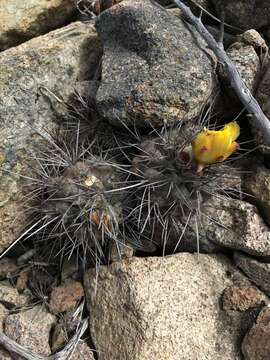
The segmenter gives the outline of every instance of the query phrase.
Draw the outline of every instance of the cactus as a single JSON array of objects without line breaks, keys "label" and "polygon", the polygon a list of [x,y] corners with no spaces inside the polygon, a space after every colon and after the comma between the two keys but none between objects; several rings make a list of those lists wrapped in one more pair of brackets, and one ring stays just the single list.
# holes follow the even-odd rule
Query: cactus
[{"label": "cactus", "polygon": [[45,147],[31,162],[34,166],[36,176],[29,194],[29,207],[27,211],[30,218],[38,225],[33,231],[38,241],[45,240],[50,249],[51,253],[55,255],[59,253],[63,256],[71,256],[73,252],[77,252],[85,264],[87,257],[99,262],[105,260],[105,251],[109,241],[115,241],[118,245],[125,242],[124,237],[122,207],[127,195],[130,174],[128,166],[120,164],[114,157],[110,157],[103,149],[98,156],[96,146],[92,149],[91,144],[83,142],[79,139],[75,145],[63,130],[53,141],[51,137],[49,143],[46,142]]},{"label": "cactus", "polygon": [[[194,234],[198,244],[190,244],[189,249],[199,249],[200,218],[203,214],[203,202],[213,196],[228,196],[226,186],[226,179],[231,171],[225,162],[221,164],[221,155],[224,162],[233,152],[231,146],[235,151],[239,148],[235,141],[239,132],[239,127],[233,123],[227,125],[220,131],[210,131],[200,126],[182,126],[175,129],[164,130],[153,137],[141,142],[139,154],[133,158],[133,170],[144,182],[143,186],[137,188],[135,192],[136,199],[133,210],[130,216],[132,222],[136,222],[136,231],[158,247],[162,249],[163,254],[181,249],[181,242],[194,241]],[[205,153],[200,153],[201,146],[208,151],[207,160]]]}]

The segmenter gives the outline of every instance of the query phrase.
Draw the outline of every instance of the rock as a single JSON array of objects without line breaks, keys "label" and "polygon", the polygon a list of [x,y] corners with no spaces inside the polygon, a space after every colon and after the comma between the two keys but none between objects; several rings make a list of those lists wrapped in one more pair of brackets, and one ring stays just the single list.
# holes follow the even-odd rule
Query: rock
[{"label": "rock", "polygon": [[76,332],[81,321],[81,312],[78,312],[78,308],[76,308],[69,311],[67,311],[59,316],[58,315],[58,320],[54,327],[53,328],[51,334],[50,343],[52,351],[53,352],[59,351],[61,347],[62,349],[68,343],[70,336]]},{"label": "rock", "polygon": [[98,352],[100,360],[108,359],[143,360],[179,359],[183,360],[198,359],[216,359],[223,360],[240,359],[239,350],[242,332],[247,330],[250,320],[246,313],[234,312],[229,314],[220,309],[219,300],[225,288],[234,284],[242,285],[247,282],[225,257],[214,255],[196,255],[185,253],[181,253],[173,256],[165,257],[132,258],[107,266],[100,267],[97,277],[94,269],[90,269],[85,276],[85,286],[89,309],[91,313],[90,322],[91,337]]},{"label": "rock", "polygon": [[265,40],[266,38],[266,41],[269,47],[270,41],[270,27],[269,27],[264,31],[264,35],[263,33]]},{"label": "rock", "polygon": [[104,50],[102,70],[102,81],[97,93],[97,106],[99,113],[112,123],[119,126],[122,122],[133,125],[135,121],[138,126],[159,126],[176,123],[182,120],[190,120],[198,115],[212,92],[214,84],[214,70],[208,55],[200,49],[197,44],[200,38],[187,29],[183,21],[169,15],[166,11],[149,0],[124,0],[119,4],[104,12],[98,18],[96,24],[97,30],[104,46]]},{"label": "rock", "polygon": [[268,47],[267,46],[265,41],[260,34],[260,33],[253,29],[249,29],[251,30],[248,30],[242,34],[237,36],[239,42],[246,43],[244,44],[250,45],[254,47],[254,49],[258,50],[262,49],[267,50]]},{"label": "rock", "polygon": [[[236,37],[226,32],[224,32],[224,37],[223,42],[225,50],[226,49],[232,44],[235,42]],[[209,32],[213,35],[217,42],[218,40],[219,42],[220,34],[220,29],[217,27],[204,24]],[[167,10],[168,12],[168,14],[181,18],[182,14],[181,10],[178,8],[172,8]],[[212,10],[213,9],[208,9],[208,11]],[[197,10],[198,12],[198,7]]]},{"label": "rock", "polygon": [[118,261],[124,258],[131,258],[134,254],[134,249],[130,246],[123,244],[116,244],[116,242],[111,242],[109,245],[108,263],[113,262]]},{"label": "rock", "polygon": [[53,288],[50,298],[49,306],[50,310],[53,314],[57,314],[75,308],[75,307],[84,295],[84,291],[82,286],[80,282],[76,281],[73,281],[68,284]]},{"label": "rock", "polygon": [[27,221],[25,212],[21,211],[21,203],[26,200],[23,197],[23,180],[18,176],[25,171],[27,176],[31,176],[29,169],[25,170],[25,166],[33,156],[31,152],[44,140],[37,134],[45,129],[49,131],[56,126],[55,121],[66,112],[64,107],[56,101],[54,97],[50,95],[50,91],[67,103],[71,99],[75,87],[80,83],[84,83],[91,79],[95,72],[100,57],[101,51],[95,30],[93,26],[77,22],[43,36],[31,40],[15,48],[8,49],[0,54],[0,91],[2,95],[0,101],[0,120],[1,124],[0,141],[0,158],[2,158],[0,169],[0,252],[16,239],[21,233]]},{"label": "rock", "polygon": [[0,261],[0,280],[1,280],[12,277],[17,271],[18,273],[18,265],[17,267],[16,262],[14,259],[3,257]]},{"label": "rock", "polygon": [[[270,89],[269,85],[270,81],[270,61],[268,61],[265,66],[264,72],[259,84],[258,83],[258,88],[256,92],[256,97],[265,115],[269,118],[270,118]],[[269,149],[268,152],[269,154]]]},{"label": "rock", "polygon": [[10,0],[9,1],[1,0],[0,13],[1,22],[0,29],[0,51],[12,46],[15,46],[27,40],[45,33],[62,26],[70,21],[76,10],[76,3],[72,0],[34,0],[30,1]]},{"label": "rock", "polygon": [[246,85],[250,90],[252,92],[254,92],[255,83],[257,74],[260,69],[260,61],[258,56],[253,46],[239,42],[235,42],[237,43],[232,44],[227,51],[228,55],[235,65]]},{"label": "rock", "polygon": [[223,309],[226,310],[245,311],[251,308],[255,308],[256,307],[268,303],[267,297],[262,294],[258,289],[248,286],[233,286],[226,288],[224,292],[222,297],[222,301]]},{"label": "rock", "polygon": [[[259,73],[260,67],[260,60],[253,46],[249,45],[244,42],[236,42],[231,45],[226,51],[228,55],[233,62],[241,77],[248,88],[254,94],[257,77]],[[223,86],[219,95],[216,100],[216,111],[224,117],[233,118],[237,116],[243,108],[243,106],[231,88],[230,80],[228,78],[221,65],[218,69],[218,73],[222,81]]]},{"label": "rock", "polygon": [[11,286],[8,282],[3,281],[1,282],[0,283],[0,300],[5,306],[12,307],[18,307],[26,305],[29,301],[29,299],[26,295],[20,294],[18,293],[17,289]]},{"label": "rock", "polygon": [[244,254],[236,252],[234,255],[234,259],[236,264],[249,278],[256,285],[270,297],[270,263],[266,263],[250,257]]},{"label": "rock", "polygon": [[270,170],[262,165],[257,165],[252,167],[251,171],[246,174],[244,174],[243,179],[243,188],[246,193],[250,195],[249,201],[255,204],[261,211],[263,215],[266,222],[270,225]]},{"label": "rock", "polygon": [[[180,216],[177,213],[172,215],[174,219],[174,224],[166,241],[166,253],[170,254],[177,251],[198,252],[197,224],[198,224],[199,236],[199,251],[205,253],[226,252],[226,248],[231,249],[240,250],[249,254],[263,257],[270,255],[270,232],[267,226],[261,218],[256,207],[246,202],[236,199],[218,196],[213,197],[206,201],[201,205],[201,215],[199,218],[195,215],[191,217],[186,228],[185,227],[186,223],[177,218]],[[155,231],[155,241],[160,246],[163,244],[162,229],[157,225]],[[185,233],[179,243],[179,238],[185,228]]]},{"label": "rock", "polygon": [[213,4],[220,19],[221,16],[224,9],[225,21],[229,24],[235,26],[244,30],[253,29],[259,29],[266,26],[270,23],[270,4],[268,0],[212,0],[212,4]]},{"label": "rock", "polygon": [[95,358],[93,352],[90,347],[85,343],[87,342],[80,341],[77,346],[70,360],[94,360]]},{"label": "rock", "polygon": [[[200,9],[199,6],[200,6],[207,11],[213,13],[213,9],[212,5],[209,0],[196,0],[196,4],[191,0],[187,0],[187,3],[190,8],[194,14],[198,15],[200,13]],[[172,5],[176,6],[173,2],[172,0],[154,0],[158,3],[163,6],[167,6],[172,4]],[[179,10],[179,8],[173,8],[174,11],[174,9]]]},{"label": "rock", "polygon": [[[201,236],[220,246],[242,251],[255,256],[270,256],[270,232],[267,226],[261,218],[255,206],[243,201],[232,199],[212,198],[202,206],[202,210],[201,227]],[[208,220],[212,218],[212,222]]]},{"label": "rock", "polygon": [[14,359],[5,349],[1,348],[0,349],[0,359],[3,360],[14,360]]},{"label": "rock", "polygon": [[263,308],[258,317],[255,324],[245,337],[242,346],[242,351],[245,357],[245,360],[268,360],[270,357],[270,308],[268,307]]},{"label": "rock", "polygon": [[[1,304],[0,305],[0,332],[3,332],[4,328],[4,323],[6,318],[8,314],[8,310]],[[1,360],[1,356],[0,358]]]},{"label": "rock", "polygon": [[58,351],[66,345],[68,339],[67,337],[68,331],[63,324],[62,324],[58,322],[53,328],[50,341],[51,347],[52,352],[54,353]]},{"label": "rock", "polygon": [[167,6],[171,4],[172,2],[172,0],[155,0],[157,3],[163,6]]},{"label": "rock", "polygon": [[97,15],[115,5],[121,2],[123,0],[93,0],[91,4],[90,5],[90,11],[92,11]]},{"label": "rock", "polygon": [[51,352],[49,344],[49,339],[50,331],[52,326],[55,321],[55,317],[49,313],[41,306],[37,306],[29,310],[15,314],[7,316],[5,323],[5,334],[29,350],[36,354],[43,355],[45,356],[50,354]]},{"label": "rock", "polygon": [[29,278],[31,270],[30,268],[26,268],[21,271],[17,279],[16,286],[16,287],[19,292],[23,292],[27,287],[27,285]]},{"label": "rock", "polygon": [[64,281],[70,278],[75,279],[77,279],[79,274],[79,266],[77,254],[73,254],[73,255],[67,258],[64,258],[63,261],[61,276],[61,280]]}]

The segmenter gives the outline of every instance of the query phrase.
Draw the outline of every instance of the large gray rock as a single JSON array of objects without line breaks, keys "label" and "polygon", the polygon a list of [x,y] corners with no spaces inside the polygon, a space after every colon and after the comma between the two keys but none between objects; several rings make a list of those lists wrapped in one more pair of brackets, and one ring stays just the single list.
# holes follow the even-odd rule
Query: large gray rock
[{"label": "large gray rock", "polygon": [[199,37],[194,36],[181,20],[171,16],[163,9],[149,0],[124,0],[119,4],[102,13],[98,19],[96,25],[98,33],[104,45],[101,85],[97,93],[97,105],[99,112],[113,124],[121,125],[121,121],[130,124],[135,123],[140,126],[158,126],[175,123],[184,120],[189,120],[197,116],[211,94],[214,83],[214,72],[210,57],[200,47],[204,46]]},{"label": "large gray rock", "polygon": [[0,0],[0,16],[1,20],[0,27],[0,50],[3,50],[11,46],[15,46],[24,41],[47,32],[63,25],[70,21],[76,10],[76,4],[74,0],[29,0],[25,1],[17,0]]},{"label": "large gray rock", "polygon": [[221,16],[223,9],[225,14],[225,21],[229,24],[235,26],[244,30],[253,29],[259,29],[266,26],[266,25],[270,24],[270,4],[268,0],[211,0],[214,6],[219,17]]},{"label": "large gray rock", "polygon": [[234,259],[237,266],[248,276],[251,281],[255,284],[269,296],[270,296],[270,263],[267,263],[248,256],[242,253],[235,252]]},{"label": "large gray rock", "polygon": [[[43,36],[31,40],[17,47],[5,51],[0,54],[0,120],[1,124],[0,139],[0,252],[9,245],[20,233],[26,223],[25,214],[20,208],[23,196],[22,192],[23,182],[19,175],[23,173],[25,165],[29,162],[29,153],[42,142],[42,138],[36,134],[44,129],[52,130],[58,117],[64,113],[64,109],[50,93],[50,91],[67,103],[78,85],[87,83],[96,71],[96,65],[100,59],[101,50],[94,27],[89,25],[77,22]],[[32,176],[28,169],[27,176]]]},{"label": "large gray rock", "polygon": [[51,352],[49,344],[49,339],[50,331],[52,326],[55,321],[55,317],[49,313],[41,306],[37,306],[27,311],[22,311],[16,314],[12,314],[8,316],[5,321],[5,334],[14,340],[34,353],[45,356],[50,354]]},{"label": "large gray rock", "polygon": [[151,359],[160,360],[191,360],[205,360],[212,359],[223,360],[240,359],[240,342],[250,323],[249,314],[237,312],[225,312],[220,309],[220,298],[224,289],[234,284],[246,284],[246,280],[235,269],[224,256],[204,255],[199,256],[186,253],[182,253],[173,256],[158,258],[134,258],[100,268],[97,277],[94,269],[88,271],[85,276],[85,285],[89,309],[91,313],[90,322],[91,336],[98,352],[100,360],[108,359],[113,360],[147,360]]}]

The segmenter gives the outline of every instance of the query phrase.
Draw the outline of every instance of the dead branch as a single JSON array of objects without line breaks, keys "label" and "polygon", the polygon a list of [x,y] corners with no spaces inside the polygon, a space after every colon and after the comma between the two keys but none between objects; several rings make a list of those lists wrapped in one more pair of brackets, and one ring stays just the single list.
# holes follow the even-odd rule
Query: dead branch
[{"label": "dead branch", "polygon": [[179,9],[180,8],[187,20],[191,23],[206,42],[208,46],[213,52],[218,60],[224,68],[226,74],[234,91],[245,108],[249,113],[254,122],[252,125],[258,129],[264,139],[265,145],[270,146],[270,120],[266,117],[257,101],[253,96],[245,84],[235,66],[226,53],[221,43],[217,43],[213,36],[211,35],[203,24],[200,18],[197,18],[192,12],[189,7],[184,4],[181,0],[173,0]]}]

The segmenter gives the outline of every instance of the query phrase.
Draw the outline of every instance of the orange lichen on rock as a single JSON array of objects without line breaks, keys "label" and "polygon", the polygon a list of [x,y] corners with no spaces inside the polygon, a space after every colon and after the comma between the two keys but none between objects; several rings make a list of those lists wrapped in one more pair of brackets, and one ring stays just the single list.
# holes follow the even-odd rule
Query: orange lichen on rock
[{"label": "orange lichen on rock", "polygon": [[226,160],[232,154],[239,148],[239,144],[235,141],[240,134],[240,129],[239,125],[235,122],[231,122],[226,124],[223,129],[217,131],[215,130],[210,130],[206,128],[196,136],[192,143],[192,150],[194,158],[198,166],[198,171],[209,165]]}]

